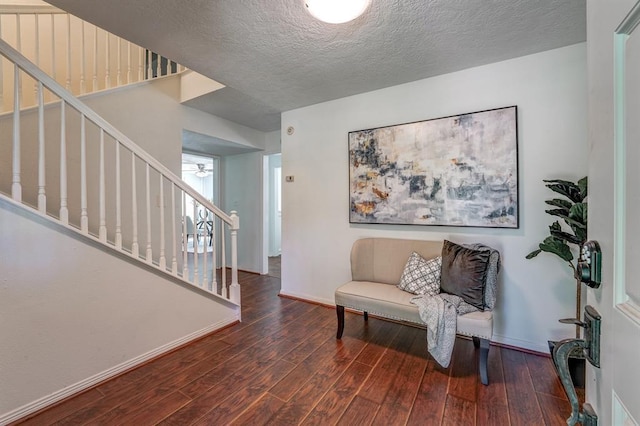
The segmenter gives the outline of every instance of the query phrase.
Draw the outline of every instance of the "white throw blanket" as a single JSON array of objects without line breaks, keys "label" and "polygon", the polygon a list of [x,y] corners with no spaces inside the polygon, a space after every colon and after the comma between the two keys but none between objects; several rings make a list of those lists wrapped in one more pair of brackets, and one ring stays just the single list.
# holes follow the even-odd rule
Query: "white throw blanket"
[{"label": "white throw blanket", "polygon": [[434,296],[423,295],[414,297],[410,301],[418,306],[420,318],[427,324],[427,339],[428,351],[441,366],[447,368],[450,362],[456,335],[457,325],[457,314],[464,314],[478,310],[464,301],[458,296],[442,293]]}]

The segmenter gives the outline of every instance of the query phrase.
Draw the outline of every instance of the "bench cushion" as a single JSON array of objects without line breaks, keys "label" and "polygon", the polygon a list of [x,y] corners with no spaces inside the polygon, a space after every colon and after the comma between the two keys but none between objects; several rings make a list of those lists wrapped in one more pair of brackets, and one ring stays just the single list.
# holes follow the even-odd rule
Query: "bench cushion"
[{"label": "bench cushion", "polygon": [[[335,293],[335,300],[337,305],[362,311],[387,318],[425,325],[420,318],[417,306],[411,303],[410,299],[416,296],[391,285],[368,281],[350,281],[337,289]],[[492,335],[492,311],[479,311],[457,316],[457,333],[465,335],[491,339]]]}]

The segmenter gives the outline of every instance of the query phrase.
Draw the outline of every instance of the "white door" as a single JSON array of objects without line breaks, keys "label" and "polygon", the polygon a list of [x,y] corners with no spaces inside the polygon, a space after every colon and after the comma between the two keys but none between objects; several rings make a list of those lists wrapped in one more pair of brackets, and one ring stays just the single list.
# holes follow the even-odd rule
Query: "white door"
[{"label": "white door", "polygon": [[589,170],[589,238],[600,242],[603,253],[603,279],[600,289],[587,291],[587,303],[595,307],[602,316],[601,368],[588,368],[586,399],[594,408],[599,418],[599,425],[635,425],[640,419],[640,30],[636,27],[640,20],[640,3],[636,0],[588,0],[587,5],[587,41],[588,49],[590,153]]}]

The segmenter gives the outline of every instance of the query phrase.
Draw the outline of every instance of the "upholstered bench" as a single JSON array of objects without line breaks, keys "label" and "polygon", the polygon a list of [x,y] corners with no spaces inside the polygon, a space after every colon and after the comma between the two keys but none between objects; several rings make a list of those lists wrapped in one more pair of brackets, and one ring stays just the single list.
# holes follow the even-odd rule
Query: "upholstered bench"
[{"label": "upholstered bench", "polygon": [[[410,301],[415,295],[397,287],[408,259],[414,251],[425,259],[433,259],[442,254],[443,241],[431,241],[378,238],[365,238],[354,242],[351,253],[351,263],[352,281],[340,286],[335,292],[338,322],[337,339],[341,339],[344,328],[344,308],[362,311],[366,322],[369,313],[381,317],[422,325],[426,324],[421,320],[417,306]],[[479,368],[481,383],[488,385],[487,366],[487,358],[493,330],[493,310],[495,302],[496,284],[499,266],[499,254],[494,251],[498,259],[492,258],[487,267],[486,276],[487,285],[484,290],[484,309],[457,316],[457,334],[472,337],[476,348],[480,347]]]}]

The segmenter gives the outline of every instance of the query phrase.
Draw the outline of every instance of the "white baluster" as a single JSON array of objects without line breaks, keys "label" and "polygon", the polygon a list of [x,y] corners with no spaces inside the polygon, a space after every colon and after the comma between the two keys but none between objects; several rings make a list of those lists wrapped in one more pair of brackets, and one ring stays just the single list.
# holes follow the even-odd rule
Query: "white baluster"
[{"label": "white baluster", "polygon": [[178,272],[177,257],[177,252],[176,229],[176,218],[175,214],[176,210],[175,193],[175,184],[171,182],[171,211],[172,233],[172,256],[171,269],[173,274],[177,276]]},{"label": "white baluster", "polygon": [[117,62],[116,60],[117,68],[117,74],[116,78],[117,82],[117,87],[121,86],[122,84],[121,71],[121,40],[118,36],[116,39],[117,45]]},{"label": "white baluster", "polygon": [[138,80],[136,81],[142,81],[144,78],[144,55],[145,51],[143,47],[137,46],[138,50]]},{"label": "white baluster", "polygon": [[116,184],[116,220],[115,241],[115,245],[118,250],[122,250],[122,241],[121,218],[121,185],[120,146],[120,142],[116,140],[115,150]]},{"label": "white baluster", "polygon": [[212,248],[212,288],[214,292],[218,293],[217,286],[217,267],[216,248],[217,244],[216,235],[216,216],[212,214],[211,221],[211,230],[210,245]]},{"label": "white baluster", "polygon": [[50,14],[51,24],[51,57],[52,75],[53,79],[57,81],[56,65],[55,60],[56,59],[55,48],[56,43],[55,40],[55,23],[54,14]]},{"label": "white baluster", "polygon": [[85,39],[85,21],[81,21],[81,38],[80,71],[80,93],[83,94],[86,92],[85,71],[86,54]]},{"label": "white baluster", "polygon": [[105,176],[104,141],[104,130],[100,128],[99,162],[99,234],[99,238],[103,243],[107,243],[106,211],[106,199]]},{"label": "white baluster", "polygon": [[80,219],[81,231],[84,233],[88,233],[88,222],[87,199],[87,184],[86,161],[86,120],[84,114],[81,114],[81,185],[81,215]]},{"label": "white baluster", "polygon": [[218,278],[216,275],[217,267],[216,267],[218,260],[216,254],[216,247],[218,244],[216,232],[216,216],[212,214],[211,219],[211,241],[208,243],[211,248],[211,264],[212,278],[213,282],[211,284],[214,290],[217,294],[218,290]]},{"label": "white baluster", "polygon": [[226,246],[225,235],[224,231],[225,223],[221,220],[221,231],[222,235],[220,241],[221,239],[221,295],[226,298],[229,299],[228,293],[226,271]]},{"label": "white baluster", "polygon": [[60,214],[59,212],[61,222],[66,225],[68,224],[68,209],[67,186],[67,169],[66,146],[66,134],[65,101],[61,99],[61,115],[60,120],[61,124],[60,141]]},{"label": "white baluster", "polygon": [[[40,67],[40,63],[39,58],[40,57],[39,50],[39,27],[38,14],[34,14],[35,26],[35,61],[36,66]],[[37,102],[38,99],[38,90],[39,85],[37,81],[34,85],[35,94],[35,98]]]},{"label": "white baluster", "polygon": [[230,216],[233,222],[230,233],[231,235],[231,240],[232,274],[231,285],[229,289],[229,299],[239,305],[241,300],[240,287],[238,281],[237,254],[237,232],[239,228],[239,219],[236,211],[231,211]]},{"label": "white baluster", "polygon": [[193,203],[193,207],[194,237],[193,235],[194,243],[193,241],[194,247],[194,278],[193,283],[199,286],[200,285],[198,265],[199,243],[198,239],[199,233],[197,227],[197,202],[194,198]]},{"label": "white baluster", "polygon": [[38,103],[38,128],[39,150],[38,159],[39,157],[38,166],[38,209],[41,213],[46,214],[46,200],[45,185],[46,181],[45,176],[45,147],[44,124],[44,106],[43,87],[42,82],[38,82],[38,91],[37,95]]},{"label": "white baluster", "polygon": [[[17,49],[22,54],[21,43],[21,18],[19,14],[16,14],[16,35],[17,39],[16,43]],[[23,99],[22,83],[22,79],[18,78],[17,80],[14,80],[14,84],[17,85],[18,90],[17,95],[21,103]]]},{"label": "white baluster", "polygon": [[163,271],[166,270],[166,264],[165,241],[165,229],[164,212],[165,208],[164,203],[164,176],[159,172],[160,179],[159,186],[160,196],[159,194],[160,224],[160,249],[159,266]]},{"label": "white baluster", "polygon": [[206,206],[202,206],[204,207],[205,218],[204,216],[202,225],[203,237],[203,286],[209,291],[208,272],[207,264],[208,262],[208,249],[207,238],[208,240],[207,224],[206,220],[207,216],[207,210]]},{"label": "white baluster", "polygon": [[110,74],[110,34],[107,32],[105,32],[105,41],[106,39],[105,50],[106,60],[105,67],[106,71],[105,78],[105,85],[106,89],[111,87]]},{"label": "white baluster", "polygon": [[136,170],[135,164],[136,162],[136,157],[134,152],[132,150],[131,155],[131,162],[132,184],[132,245],[131,250],[132,254],[135,258],[139,257],[138,230],[137,203],[137,193]]},{"label": "white baluster", "polygon": [[20,202],[22,198],[20,159],[21,150],[20,137],[20,88],[18,83],[20,80],[20,71],[18,66],[14,64],[14,101],[13,124],[13,165],[12,184],[12,198],[15,200]]},{"label": "white baluster", "polygon": [[[186,194],[182,189],[182,207],[181,211],[182,217],[182,234],[183,256],[183,279],[188,281],[188,251],[187,253],[188,245],[187,223],[186,219],[187,215]],[[195,239],[195,235],[193,238]]]},{"label": "white baluster", "polygon": [[151,264],[153,259],[152,258],[151,229],[151,205],[150,194],[151,190],[150,185],[150,167],[149,163],[146,163],[146,169],[145,167],[146,175],[146,228],[147,234],[146,255],[146,259],[147,263]]},{"label": "white baluster", "polygon": [[66,81],[66,89],[71,91],[71,33],[70,14],[67,14],[67,49],[66,56],[67,60]]},{"label": "white baluster", "polygon": [[94,26],[94,36],[93,69],[93,79],[92,86],[94,92],[98,90],[98,30],[97,26]]},{"label": "white baluster", "polygon": [[131,83],[132,77],[132,67],[131,46],[131,42],[127,42],[127,84]]}]

